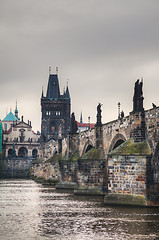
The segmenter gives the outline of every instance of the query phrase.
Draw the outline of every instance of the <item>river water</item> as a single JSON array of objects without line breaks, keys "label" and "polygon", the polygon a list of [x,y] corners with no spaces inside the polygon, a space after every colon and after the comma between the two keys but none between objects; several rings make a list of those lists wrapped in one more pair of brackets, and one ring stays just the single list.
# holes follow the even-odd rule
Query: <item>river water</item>
[{"label": "river water", "polygon": [[155,240],[159,239],[159,208],[141,208],[104,206],[102,199],[91,198],[79,196],[74,196],[71,192],[69,193],[56,191],[53,187],[44,186],[31,180],[0,180],[0,240],[22,240],[35,239],[76,240],[109,240],[113,239],[117,240],[126,239]]}]

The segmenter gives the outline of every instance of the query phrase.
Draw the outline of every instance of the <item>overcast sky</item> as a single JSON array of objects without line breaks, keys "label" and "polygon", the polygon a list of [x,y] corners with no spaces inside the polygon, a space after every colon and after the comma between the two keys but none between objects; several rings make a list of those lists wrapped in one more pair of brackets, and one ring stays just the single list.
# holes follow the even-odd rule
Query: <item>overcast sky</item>
[{"label": "overcast sky", "polygon": [[10,106],[14,112],[16,100],[18,101],[19,116],[24,115],[24,121],[31,120],[34,131],[40,130],[41,114],[40,100],[42,85],[44,88],[44,95],[46,91],[49,73],[48,70],[51,65],[53,74],[55,69],[58,65],[59,71],[59,77],[61,92],[62,94],[68,78],[73,111],[75,112],[76,120],[79,120],[81,111],[83,112],[83,119],[86,123],[90,115],[92,123],[96,121],[96,107],[99,102],[103,103],[102,110],[102,116],[103,123],[117,118],[117,103],[121,101],[121,107],[124,111],[126,116],[132,109],[132,103],[134,84],[137,79],[143,77],[144,81],[144,105],[145,109],[151,108],[152,102],[159,106],[159,0],[66,0],[0,0],[0,120],[6,116],[6,108],[9,113]]}]

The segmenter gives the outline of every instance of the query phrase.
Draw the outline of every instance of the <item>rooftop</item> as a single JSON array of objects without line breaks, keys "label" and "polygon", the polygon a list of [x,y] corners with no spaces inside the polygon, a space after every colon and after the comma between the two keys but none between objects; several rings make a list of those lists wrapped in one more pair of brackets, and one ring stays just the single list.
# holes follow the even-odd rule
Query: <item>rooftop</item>
[{"label": "rooftop", "polygon": [[19,121],[14,114],[10,111],[10,113],[2,120],[3,122],[6,121],[11,121],[11,122],[15,121]]}]

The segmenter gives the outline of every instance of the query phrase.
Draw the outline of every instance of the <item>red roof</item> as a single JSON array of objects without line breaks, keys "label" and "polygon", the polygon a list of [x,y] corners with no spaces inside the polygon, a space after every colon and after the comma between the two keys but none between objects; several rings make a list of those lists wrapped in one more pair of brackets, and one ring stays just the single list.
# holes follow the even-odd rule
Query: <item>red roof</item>
[{"label": "red roof", "polygon": [[95,124],[93,123],[81,123],[77,121],[77,127],[84,127],[82,128],[87,127],[89,128],[90,126],[90,130],[91,129],[95,127]]},{"label": "red roof", "polygon": [[12,132],[12,127],[8,130],[4,130],[4,134],[8,134]]}]

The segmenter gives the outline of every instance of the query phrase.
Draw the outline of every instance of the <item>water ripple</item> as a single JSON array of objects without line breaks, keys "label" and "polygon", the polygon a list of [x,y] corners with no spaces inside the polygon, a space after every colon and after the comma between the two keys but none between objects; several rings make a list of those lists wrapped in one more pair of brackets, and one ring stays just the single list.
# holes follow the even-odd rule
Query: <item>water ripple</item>
[{"label": "water ripple", "polygon": [[58,192],[53,188],[44,186],[31,180],[0,180],[0,240],[7,240],[36,239],[45,240],[49,239],[62,240],[106,240],[121,240],[125,239],[142,240],[154,240],[159,239],[159,209],[148,208],[108,207],[104,206],[100,200],[92,197],[92,198],[76,196],[70,193]]}]

